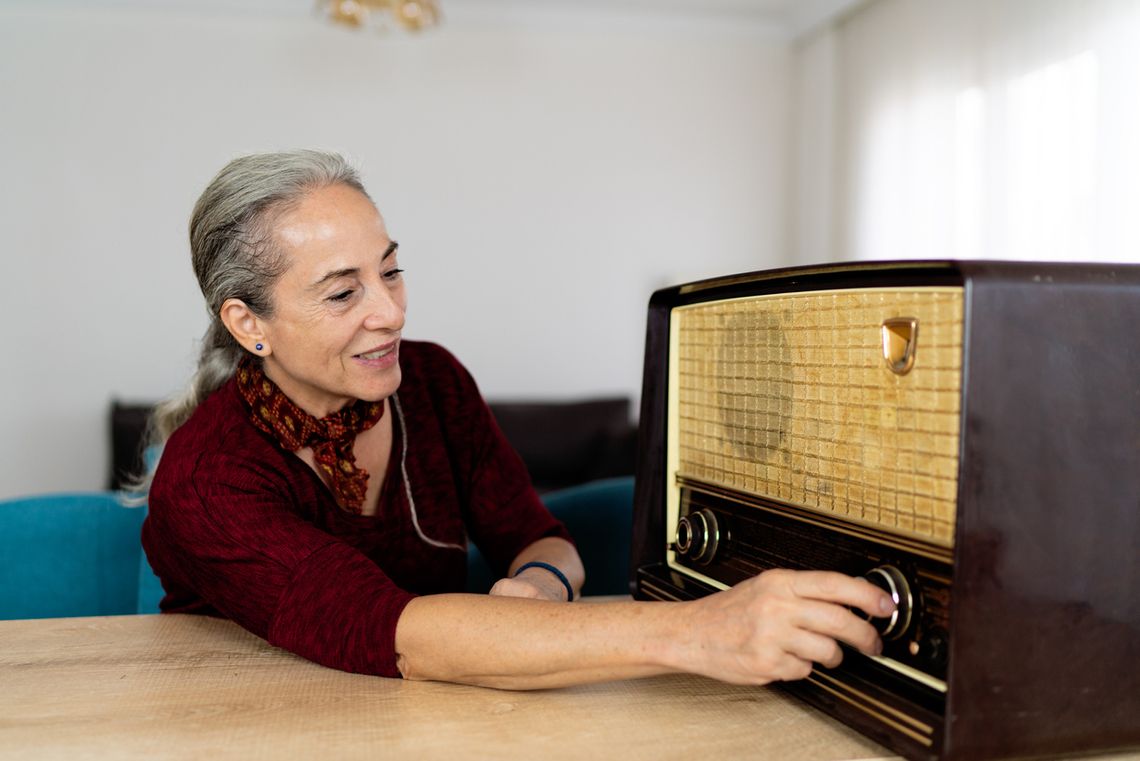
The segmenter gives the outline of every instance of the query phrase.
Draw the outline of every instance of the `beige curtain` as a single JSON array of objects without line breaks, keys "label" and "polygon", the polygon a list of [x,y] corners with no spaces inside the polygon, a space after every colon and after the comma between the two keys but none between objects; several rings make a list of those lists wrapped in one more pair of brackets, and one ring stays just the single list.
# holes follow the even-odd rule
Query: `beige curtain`
[{"label": "beige curtain", "polygon": [[797,102],[793,238],[800,261],[839,259],[977,258],[1140,262],[1140,3],[1123,0],[877,0],[796,45]]}]

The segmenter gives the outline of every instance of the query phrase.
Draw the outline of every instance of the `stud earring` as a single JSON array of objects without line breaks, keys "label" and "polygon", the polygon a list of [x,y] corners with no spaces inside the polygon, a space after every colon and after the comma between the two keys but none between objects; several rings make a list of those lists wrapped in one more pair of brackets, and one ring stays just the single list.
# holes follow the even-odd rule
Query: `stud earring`
[{"label": "stud earring", "polygon": [[255,347],[256,351],[262,351],[264,347],[262,343],[257,343]]}]

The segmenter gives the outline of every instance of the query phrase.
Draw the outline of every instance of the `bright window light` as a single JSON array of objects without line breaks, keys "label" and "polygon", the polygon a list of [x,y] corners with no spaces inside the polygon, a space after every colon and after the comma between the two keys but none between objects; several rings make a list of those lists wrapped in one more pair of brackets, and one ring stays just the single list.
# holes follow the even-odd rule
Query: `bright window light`
[{"label": "bright window light", "polygon": [[1098,67],[1095,54],[1087,52],[1009,81],[1006,91],[1005,178],[1004,250],[1009,258],[1058,260],[1091,258],[1094,238]]}]

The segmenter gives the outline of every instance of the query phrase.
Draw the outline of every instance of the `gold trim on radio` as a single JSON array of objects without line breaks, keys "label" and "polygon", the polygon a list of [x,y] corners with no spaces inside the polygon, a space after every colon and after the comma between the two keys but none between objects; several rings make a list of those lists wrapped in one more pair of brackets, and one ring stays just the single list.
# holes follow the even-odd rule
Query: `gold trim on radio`
[{"label": "gold trim on radio", "polygon": [[811,677],[820,678],[832,683],[836,688],[844,690],[861,698],[881,710],[889,713],[913,726],[917,730],[929,735],[933,733],[932,726],[896,708],[889,706],[844,682],[828,674],[818,670],[813,670]]},{"label": "gold trim on radio", "polygon": [[890,370],[897,375],[904,375],[910,372],[914,365],[916,356],[919,320],[913,317],[895,317],[884,319],[881,325],[882,347],[883,358]]},{"label": "gold trim on radio", "polygon": [[640,583],[642,591],[643,591],[655,597],[660,600],[675,601],[682,602],[681,598],[664,590],[659,587],[642,579]]},{"label": "gold trim on radio", "polygon": [[917,576],[925,578],[949,586],[952,584],[952,579],[948,576],[932,573],[919,567],[915,572]]},{"label": "gold trim on radio", "polygon": [[949,687],[946,682],[894,659],[883,656],[870,656],[872,660],[881,665],[939,692],[946,693]]},{"label": "gold trim on radio", "polygon": [[[933,728],[918,720],[894,709],[839,681],[818,672],[814,671],[805,680],[813,685],[886,724],[929,748],[933,745]],[[830,686],[821,681],[821,676],[831,682],[834,686]],[[885,711],[899,718],[897,720],[885,715],[881,711]],[[919,729],[913,729],[909,726],[904,726],[901,721]],[[880,710],[873,710],[869,705],[877,706]]]}]

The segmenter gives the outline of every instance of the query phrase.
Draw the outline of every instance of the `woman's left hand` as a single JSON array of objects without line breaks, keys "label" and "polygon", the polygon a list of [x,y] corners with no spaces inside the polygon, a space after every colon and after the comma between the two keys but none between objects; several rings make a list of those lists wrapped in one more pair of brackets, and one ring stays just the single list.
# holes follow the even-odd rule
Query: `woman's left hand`
[{"label": "woman's left hand", "polygon": [[[570,542],[558,537],[547,537],[538,540],[525,548],[510,564],[509,576],[496,582],[490,591],[491,596],[516,597],[563,602],[567,602],[569,584],[578,595],[585,580],[585,572],[576,549]],[[547,568],[540,567],[546,564],[558,569],[566,577],[566,583]]]},{"label": "woman's left hand", "polygon": [[535,567],[525,569],[514,577],[501,579],[494,584],[489,593],[493,596],[516,597],[528,598],[561,602],[566,602],[567,594],[566,587],[551,573],[544,569]]}]

